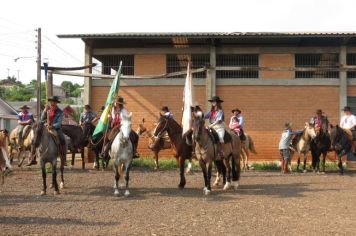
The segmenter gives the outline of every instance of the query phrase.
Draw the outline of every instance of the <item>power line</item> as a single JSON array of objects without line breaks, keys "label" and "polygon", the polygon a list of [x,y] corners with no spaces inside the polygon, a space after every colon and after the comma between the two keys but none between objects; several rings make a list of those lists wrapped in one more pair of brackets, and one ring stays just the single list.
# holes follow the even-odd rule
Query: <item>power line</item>
[{"label": "power line", "polygon": [[48,37],[45,35],[44,36],[45,38],[54,45],[66,54],[72,58],[76,60],[81,63],[83,63],[83,61],[77,58],[68,52],[64,49],[54,42]]}]

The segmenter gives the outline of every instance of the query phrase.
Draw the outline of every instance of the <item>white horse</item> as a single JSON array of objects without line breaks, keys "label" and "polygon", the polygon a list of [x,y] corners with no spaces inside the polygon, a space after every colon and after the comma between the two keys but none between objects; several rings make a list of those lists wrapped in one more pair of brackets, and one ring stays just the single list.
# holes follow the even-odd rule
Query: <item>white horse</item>
[{"label": "white horse", "polygon": [[129,197],[130,193],[128,188],[129,184],[129,172],[131,168],[133,159],[133,146],[130,140],[131,124],[132,124],[131,120],[132,114],[131,112],[128,116],[121,115],[121,123],[120,132],[116,136],[112,144],[109,154],[113,161],[113,167],[115,175],[115,182],[114,187],[115,191],[114,194],[119,196],[119,180],[121,174],[125,176],[126,186],[124,195]]}]

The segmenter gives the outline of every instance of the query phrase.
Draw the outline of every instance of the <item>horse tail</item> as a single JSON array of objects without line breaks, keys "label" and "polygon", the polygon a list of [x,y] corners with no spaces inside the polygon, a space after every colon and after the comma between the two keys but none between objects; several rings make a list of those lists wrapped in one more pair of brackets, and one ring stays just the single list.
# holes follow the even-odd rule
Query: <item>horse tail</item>
[{"label": "horse tail", "polygon": [[249,147],[248,148],[253,154],[257,154],[257,152],[255,148],[254,142],[251,136],[248,135],[249,143]]}]

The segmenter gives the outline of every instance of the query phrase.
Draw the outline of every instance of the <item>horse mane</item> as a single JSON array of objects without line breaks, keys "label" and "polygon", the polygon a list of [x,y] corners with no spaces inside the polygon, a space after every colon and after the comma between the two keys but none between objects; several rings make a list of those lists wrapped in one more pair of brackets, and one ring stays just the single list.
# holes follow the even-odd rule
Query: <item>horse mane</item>
[{"label": "horse mane", "polygon": [[166,118],[172,125],[172,129],[174,129],[176,131],[182,132],[183,129],[182,129],[181,125],[178,124],[177,121],[176,121],[172,118]]}]

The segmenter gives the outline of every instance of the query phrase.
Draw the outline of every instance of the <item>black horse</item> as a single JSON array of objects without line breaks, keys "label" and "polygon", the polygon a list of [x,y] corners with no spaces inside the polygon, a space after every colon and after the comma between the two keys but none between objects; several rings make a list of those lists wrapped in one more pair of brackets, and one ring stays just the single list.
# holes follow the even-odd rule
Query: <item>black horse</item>
[{"label": "black horse", "polygon": [[349,138],[345,131],[337,125],[335,126],[330,125],[331,127],[331,134],[330,132],[331,138],[331,146],[333,150],[335,150],[336,153],[338,157],[338,166],[340,170],[340,174],[344,174],[344,171],[342,163],[342,156],[346,155],[351,152],[352,145],[352,141]]},{"label": "black horse", "polygon": [[316,137],[315,138],[311,140],[310,146],[312,157],[312,167],[314,172],[319,172],[320,170],[320,166],[319,168],[320,162],[320,156],[323,155],[322,167],[322,171],[325,172],[325,165],[327,153],[330,150],[331,146],[331,139],[330,135],[328,131],[328,122],[323,122],[320,128],[315,128],[316,133]]},{"label": "black horse", "polygon": [[[68,125],[62,125],[63,133],[71,139],[71,141],[68,146],[68,149],[71,151],[72,155],[71,165],[74,165],[75,158],[75,154],[80,150],[82,161],[82,169],[85,169],[84,150],[85,146],[95,151],[96,157],[95,161],[96,163],[96,168],[99,169],[99,164],[100,154],[102,150],[103,142],[102,134],[95,140],[92,139],[92,135],[96,127],[91,124],[85,124],[82,129],[80,126]],[[107,158],[103,158],[102,165],[104,169],[107,167],[108,161],[108,156]]]}]

